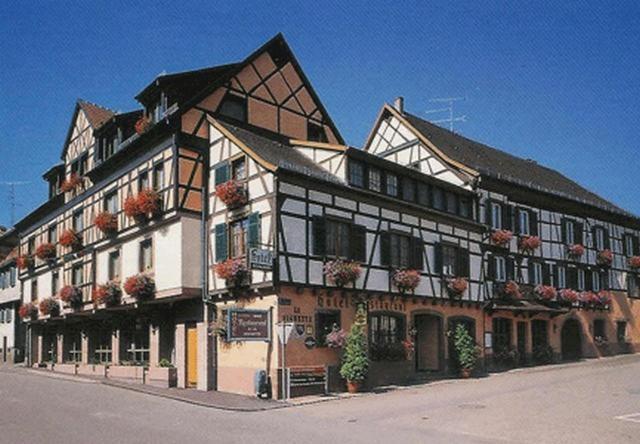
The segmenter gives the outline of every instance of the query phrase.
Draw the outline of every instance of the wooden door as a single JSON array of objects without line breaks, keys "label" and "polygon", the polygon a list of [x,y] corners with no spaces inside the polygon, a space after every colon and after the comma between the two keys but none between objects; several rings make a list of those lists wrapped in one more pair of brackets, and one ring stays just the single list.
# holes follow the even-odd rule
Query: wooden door
[{"label": "wooden door", "polygon": [[581,355],[581,330],[579,322],[574,319],[569,319],[564,324],[561,331],[561,336],[562,356],[564,360],[573,360],[580,359]]},{"label": "wooden door", "polygon": [[417,330],[416,341],[416,358],[417,370],[422,371],[436,371],[440,370],[440,329],[438,317],[427,315],[416,316],[415,322]]},{"label": "wooden door", "polygon": [[198,377],[198,370],[197,366],[198,360],[198,341],[197,328],[193,326],[187,328],[187,345],[186,350],[187,360],[187,386],[193,387],[197,385]]},{"label": "wooden door", "polygon": [[518,322],[517,327],[517,345],[519,357],[519,365],[526,365],[526,322]]}]

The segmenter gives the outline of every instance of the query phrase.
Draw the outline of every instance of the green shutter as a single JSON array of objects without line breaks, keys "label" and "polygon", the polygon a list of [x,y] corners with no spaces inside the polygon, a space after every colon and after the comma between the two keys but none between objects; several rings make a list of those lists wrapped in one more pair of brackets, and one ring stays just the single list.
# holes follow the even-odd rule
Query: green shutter
[{"label": "green shutter", "polygon": [[314,216],[312,221],[313,239],[313,254],[319,256],[324,256],[326,252],[326,234],[325,219],[320,216]]},{"label": "green shutter", "polygon": [[487,278],[491,280],[495,280],[496,274],[495,258],[494,255],[490,254],[487,257]]},{"label": "green shutter", "polygon": [[215,185],[218,185],[227,181],[230,179],[230,166],[228,162],[226,162],[216,166],[214,175],[215,179]]},{"label": "green shutter", "polygon": [[530,211],[529,213],[530,225],[530,229],[531,235],[536,236],[538,236],[539,232],[538,227],[538,213],[535,211]]},{"label": "green shutter", "polygon": [[367,235],[366,227],[361,225],[351,225],[351,237],[350,242],[351,258],[364,264],[367,260],[366,255],[366,233]]},{"label": "green shutter", "polygon": [[434,272],[439,275],[441,275],[443,270],[442,245],[441,243],[436,243],[434,246]]},{"label": "green shutter", "polygon": [[218,262],[228,259],[227,225],[224,222],[215,226],[215,251],[216,261]]},{"label": "green shutter", "polygon": [[390,235],[388,232],[380,233],[380,261],[381,265],[385,266],[389,266],[391,261],[390,254]]},{"label": "green shutter", "polygon": [[516,280],[516,267],[515,260],[514,258],[509,256],[505,259],[506,273],[507,280]]},{"label": "green shutter", "polygon": [[424,267],[424,244],[421,238],[417,237],[412,237],[412,268],[421,271]]},{"label": "green shutter", "polygon": [[461,248],[457,248],[457,275],[461,277],[470,277],[469,253],[467,249]]},{"label": "green shutter", "polygon": [[248,235],[247,239],[249,248],[256,247],[260,246],[260,214],[256,212],[252,213],[248,216]]}]

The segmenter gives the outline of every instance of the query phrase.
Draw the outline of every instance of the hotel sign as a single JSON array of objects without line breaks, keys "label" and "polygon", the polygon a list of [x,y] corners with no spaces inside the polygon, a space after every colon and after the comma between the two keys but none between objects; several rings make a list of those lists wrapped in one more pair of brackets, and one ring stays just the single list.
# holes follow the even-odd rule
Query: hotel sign
[{"label": "hotel sign", "polygon": [[251,248],[249,251],[249,265],[251,269],[272,270],[273,266],[273,252],[267,249]]},{"label": "hotel sign", "polygon": [[271,312],[268,310],[231,309],[228,309],[227,322],[227,341],[261,341],[270,342],[271,338]]}]

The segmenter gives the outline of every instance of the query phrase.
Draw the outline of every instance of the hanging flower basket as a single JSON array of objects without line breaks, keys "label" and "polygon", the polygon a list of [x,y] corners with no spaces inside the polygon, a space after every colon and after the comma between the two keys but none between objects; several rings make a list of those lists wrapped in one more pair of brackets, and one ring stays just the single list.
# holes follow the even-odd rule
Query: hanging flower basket
[{"label": "hanging flower basket", "polygon": [[61,191],[66,193],[72,191],[78,187],[82,184],[82,179],[77,173],[71,173],[62,183],[60,187]]},{"label": "hanging flower basket", "polygon": [[568,246],[567,251],[569,256],[575,259],[577,259],[583,256],[585,252],[585,249],[583,245],[579,244],[572,244]]},{"label": "hanging flower basket", "polygon": [[218,263],[214,266],[214,270],[218,278],[225,280],[227,287],[241,287],[248,275],[248,271],[244,261],[242,259],[232,258]]},{"label": "hanging flower basket", "polygon": [[640,270],[640,256],[634,256],[628,259],[628,264],[630,268],[637,271],[638,270]]},{"label": "hanging flower basket", "polygon": [[136,133],[140,135],[145,133],[146,132],[150,129],[152,124],[150,119],[144,116],[142,116],[136,121],[135,125],[135,129]]},{"label": "hanging flower basket", "polygon": [[556,299],[557,295],[557,291],[555,287],[548,285],[537,285],[534,290],[535,293],[538,299],[545,301],[552,301]]},{"label": "hanging flower basket", "polygon": [[245,188],[238,182],[234,180],[230,180],[216,186],[215,190],[215,194],[228,208],[235,208],[243,205],[247,203],[247,194]]},{"label": "hanging flower basket", "polygon": [[16,261],[17,265],[17,266],[20,270],[24,270],[29,269],[33,267],[34,263],[33,257],[29,255],[23,255],[18,257]]},{"label": "hanging flower basket", "polygon": [[59,313],[60,307],[57,299],[53,298],[45,298],[40,302],[39,307],[41,314],[45,316],[49,315],[53,316],[57,316]]},{"label": "hanging flower basket", "polygon": [[360,277],[362,270],[360,264],[355,261],[336,259],[325,263],[324,268],[324,274],[329,282],[333,283],[336,287],[343,287],[349,283],[353,283]]},{"label": "hanging flower basket", "polygon": [[97,228],[105,234],[109,235],[114,233],[118,230],[117,216],[107,211],[99,213],[95,216],[94,223]]},{"label": "hanging flower basket", "polygon": [[153,278],[145,274],[140,274],[128,277],[124,284],[124,289],[126,293],[140,301],[152,298],[155,293],[155,283]]},{"label": "hanging flower basket", "polygon": [[95,305],[103,304],[107,307],[112,307],[118,305],[121,301],[122,291],[119,283],[114,281],[110,281],[103,285],[100,285],[93,289],[92,294],[92,299]]},{"label": "hanging flower basket", "polygon": [[417,288],[420,282],[421,278],[420,272],[416,270],[412,269],[400,269],[402,270],[397,270],[393,273],[392,280],[393,284],[401,293],[412,292]]},{"label": "hanging flower basket", "polygon": [[37,317],[38,312],[38,308],[35,304],[31,303],[27,303],[20,306],[18,313],[21,319],[33,319]]},{"label": "hanging flower basket", "polygon": [[577,302],[579,298],[579,294],[577,291],[570,289],[561,289],[558,295],[558,300],[564,305],[570,306]]},{"label": "hanging flower basket", "polygon": [[139,192],[137,196],[129,196],[125,199],[124,206],[124,212],[129,217],[141,221],[157,215],[161,209],[161,200],[159,194],[155,191],[150,189],[146,189]]},{"label": "hanging flower basket", "polygon": [[503,296],[509,299],[522,299],[522,294],[519,286],[514,280],[508,280],[502,287],[501,292]]},{"label": "hanging flower basket", "polygon": [[40,259],[46,261],[50,260],[55,259],[56,255],[56,248],[54,244],[50,243],[43,243],[38,246],[36,250],[36,256]]},{"label": "hanging flower basket", "polygon": [[502,229],[494,231],[491,235],[491,242],[496,245],[504,247],[508,245],[513,237],[513,233],[511,231]]},{"label": "hanging flower basket", "polygon": [[605,249],[598,252],[596,260],[597,264],[604,267],[608,267],[612,265],[613,259],[613,254],[611,250],[609,249]]},{"label": "hanging flower basket", "polygon": [[82,246],[82,242],[79,236],[74,229],[67,229],[61,234],[59,241],[60,245],[64,247],[76,249]]},{"label": "hanging flower basket", "polygon": [[78,308],[82,306],[83,302],[83,297],[81,289],[77,287],[70,285],[66,285],[60,290],[59,295],[60,299],[64,302],[69,306],[73,308]]},{"label": "hanging flower basket", "polygon": [[342,329],[334,328],[331,333],[326,336],[326,344],[329,348],[340,349],[344,347],[346,343],[346,341],[348,334]]},{"label": "hanging flower basket", "polygon": [[520,250],[524,253],[532,253],[541,246],[541,241],[540,237],[536,236],[525,235],[520,237],[518,243]]},{"label": "hanging flower basket", "polygon": [[456,298],[460,298],[467,289],[468,287],[468,282],[465,278],[459,277],[447,279],[447,289],[451,297]]}]

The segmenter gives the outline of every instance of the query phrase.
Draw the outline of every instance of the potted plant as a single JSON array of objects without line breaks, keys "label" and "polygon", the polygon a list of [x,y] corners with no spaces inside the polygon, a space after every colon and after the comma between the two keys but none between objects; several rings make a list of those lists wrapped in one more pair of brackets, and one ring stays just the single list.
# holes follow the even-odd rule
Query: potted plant
[{"label": "potted plant", "polygon": [[355,281],[360,277],[362,270],[360,265],[358,262],[354,261],[339,259],[335,259],[325,263],[324,268],[324,273],[328,281],[339,287],[343,287],[350,283],[355,284]]},{"label": "potted plant", "polygon": [[82,184],[82,178],[76,173],[71,173],[68,178],[63,181],[60,187],[61,191],[66,193],[71,191],[78,187]]},{"label": "potted plant", "polygon": [[142,135],[150,129],[152,125],[152,123],[150,119],[143,115],[136,121],[135,126],[135,130],[138,135]]},{"label": "potted plant", "polygon": [[557,291],[554,286],[546,285],[537,285],[534,290],[535,293],[538,299],[549,302],[554,300],[557,296]]},{"label": "potted plant", "polygon": [[469,378],[476,364],[480,354],[480,350],[463,324],[458,324],[454,332],[454,336],[453,340],[459,367],[463,378]]},{"label": "potted plant", "polygon": [[112,307],[118,305],[121,301],[122,292],[120,286],[119,282],[114,281],[110,281],[105,284],[100,285],[93,289],[92,294],[92,299],[95,305],[103,304],[107,307]]},{"label": "potted plant", "polygon": [[559,293],[559,300],[563,305],[567,306],[571,306],[576,302],[577,302],[579,298],[579,294],[575,290],[569,289],[562,289]]},{"label": "potted plant", "polygon": [[60,299],[64,302],[69,306],[75,309],[80,308],[83,303],[83,297],[81,289],[77,287],[71,285],[66,285],[61,289],[59,293]]},{"label": "potted plant", "polygon": [[412,269],[401,269],[394,272],[392,278],[393,285],[402,293],[411,292],[415,291],[419,284],[421,279],[421,275],[419,271]]},{"label": "potted plant", "polygon": [[464,293],[468,287],[468,283],[466,279],[461,277],[451,278],[447,279],[447,289],[451,297],[457,299],[461,298]]},{"label": "potted plant", "polygon": [[585,249],[583,245],[579,244],[572,244],[567,247],[567,251],[569,256],[575,259],[577,259],[583,256],[585,251]]},{"label": "potted plant", "polygon": [[32,268],[34,264],[33,257],[30,255],[20,255],[16,260],[17,267],[21,270],[24,270]]},{"label": "potted plant", "polygon": [[225,280],[227,288],[236,288],[241,286],[245,283],[248,276],[248,271],[244,261],[238,258],[231,258],[224,261],[217,263],[214,267],[215,272],[218,277]]},{"label": "potted plant", "polygon": [[40,259],[44,261],[50,261],[56,258],[56,248],[54,244],[50,243],[43,243],[38,246],[36,250],[36,256]]},{"label": "potted plant", "polygon": [[598,252],[596,260],[597,264],[604,267],[608,267],[612,265],[613,259],[613,252],[609,249],[605,249]]},{"label": "potted plant", "polygon": [[629,267],[633,270],[640,270],[640,256],[634,256],[628,259],[628,263]]},{"label": "potted plant", "polygon": [[124,289],[126,293],[140,301],[152,298],[155,293],[155,283],[152,277],[145,274],[138,274],[127,278],[124,284]]},{"label": "potted plant", "polygon": [[493,244],[499,246],[504,247],[508,245],[513,237],[512,231],[500,229],[502,230],[494,230],[490,237]]},{"label": "potted plant", "polygon": [[247,194],[244,186],[235,180],[233,179],[215,186],[215,195],[229,208],[235,208],[246,204],[248,200]]},{"label": "potted plant", "polygon": [[511,299],[522,299],[522,294],[519,286],[514,280],[508,280],[504,285],[502,291],[504,296]]},{"label": "potted plant", "polygon": [[45,316],[49,315],[53,316],[57,316],[59,313],[59,309],[60,307],[58,301],[55,299],[50,297],[42,300],[39,305],[40,312]]},{"label": "potted plant", "polygon": [[117,217],[113,214],[107,211],[104,211],[97,214],[94,219],[94,223],[96,227],[106,235],[110,235],[116,232],[118,228]]},{"label": "potted plant", "polygon": [[60,237],[59,242],[61,246],[74,249],[81,247],[82,243],[80,236],[76,232],[75,230],[70,228],[64,231]]},{"label": "potted plant", "polygon": [[136,198],[139,211],[146,217],[150,218],[158,215],[161,209],[161,199],[159,194],[155,191],[151,189],[142,189],[138,194],[137,198]]},{"label": "potted plant", "polygon": [[348,393],[357,393],[360,389],[361,384],[365,379],[367,375],[369,367],[369,362],[367,354],[367,346],[365,330],[365,316],[363,308],[358,308],[355,320],[346,339],[344,353],[340,370],[340,374],[347,382]]},{"label": "potted plant", "polygon": [[541,239],[537,236],[528,235],[524,235],[519,238],[518,244],[521,251],[526,254],[528,253],[532,253],[541,246]]},{"label": "potted plant", "polygon": [[29,319],[33,319],[37,317],[38,312],[38,308],[35,304],[31,303],[27,303],[21,305],[18,313],[21,319],[25,320]]}]

